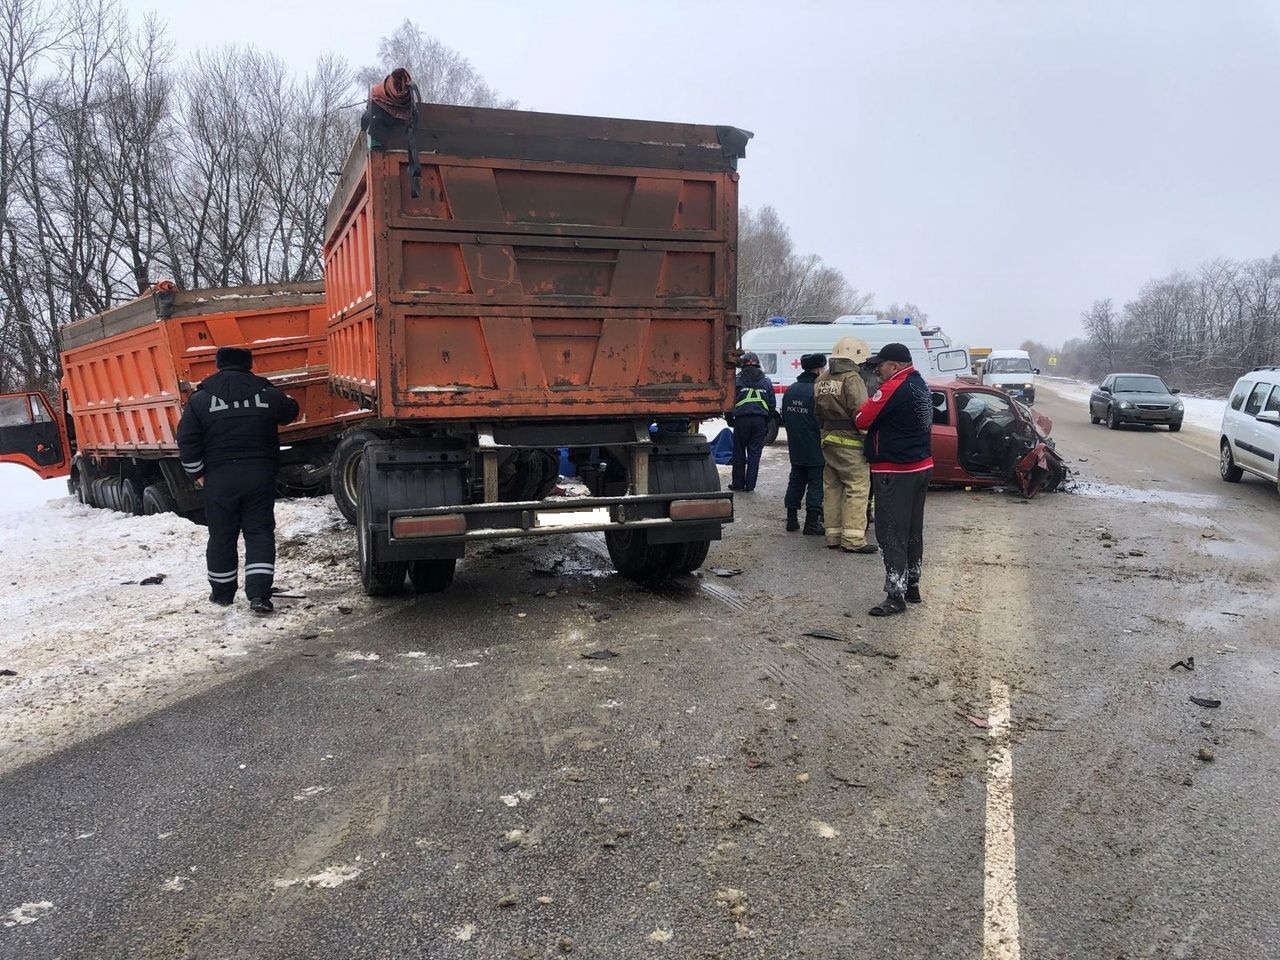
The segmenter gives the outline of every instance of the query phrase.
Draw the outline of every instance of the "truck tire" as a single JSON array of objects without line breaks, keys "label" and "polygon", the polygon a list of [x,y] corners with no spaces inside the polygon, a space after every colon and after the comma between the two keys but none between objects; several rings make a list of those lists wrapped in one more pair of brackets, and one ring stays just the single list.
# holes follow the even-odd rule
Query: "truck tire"
[{"label": "truck tire", "polygon": [[369,525],[369,506],[363,494],[368,485],[367,468],[362,467],[357,470],[358,479],[356,505],[357,539],[359,566],[362,585],[367,596],[383,596],[390,595],[400,590],[405,580],[407,565],[404,561],[376,562],[373,556],[373,533]]},{"label": "truck tire", "polygon": [[119,508],[121,512],[132,515],[141,515],[143,511],[142,491],[138,483],[128,478],[122,477],[117,480]]},{"label": "truck tire", "polygon": [[93,506],[93,495],[92,486],[95,476],[92,462],[83,456],[77,455],[74,461],[72,473],[68,481],[73,488],[71,492],[77,498],[79,502],[87,506]]},{"label": "truck tire", "polygon": [[608,530],[605,535],[609,556],[618,573],[629,579],[644,583],[656,582],[667,578],[674,572],[678,547],[682,558],[685,544],[650,544],[644,530]]},{"label": "truck tire", "polygon": [[412,562],[409,566],[409,580],[415,594],[444,592],[452,583],[456,565],[456,559],[424,559]]},{"label": "truck tire", "polygon": [[680,548],[679,554],[674,561],[673,573],[678,574],[690,574],[702,566],[708,556],[710,541],[706,540],[699,540],[676,545]]},{"label": "truck tire", "polygon": [[765,440],[765,445],[773,445],[777,440],[779,435],[780,423],[776,417],[770,417]]},{"label": "truck tire", "polygon": [[335,504],[349,523],[357,524],[358,477],[365,444],[384,438],[378,433],[368,429],[356,429],[345,434],[339,441],[332,455],[330,465],[330,485]]},{"label": "truck tire", "polygon": [[175,501],[167,486],[162,482],[148,485],[142,492],[142,514],[147,515],[156,515],[166,513],[176,512],[177,506]]}]

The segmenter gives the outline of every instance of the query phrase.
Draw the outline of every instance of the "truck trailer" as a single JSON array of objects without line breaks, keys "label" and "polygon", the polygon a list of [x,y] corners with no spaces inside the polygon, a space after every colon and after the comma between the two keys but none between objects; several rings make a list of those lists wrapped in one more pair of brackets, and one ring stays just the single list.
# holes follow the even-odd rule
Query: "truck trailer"
[{"label": "truck trailer", "polygon": [[175,433],[185,399],[214,370],[218,346],[243,346],[254,352],[254,371],[299,401],[299,419],[282,429],[280,488],[286,493],[313,494],[327,490],[338,437],[348,424],[365,416],[359,405],[332,392],[329,384],[327,318],[323,282],[181,291],[164,282],[130,302],[62,328],[63,403],[54,405],[41,393],[0,396],[0,459],[29,467],[45,478],[67,476],[70,492],[86,504],[138,514],[173,512],[200,521],[203,510],[203,493],[190,482],[178,459]]},{"label": "truck trailer", "polygon": [[[334,497],[356,516],[360,576],[369,595],[393,593],[408,579],[417,592],[444,590],[469,543],[489,539],[603,530],[611,560],[622,575],[644,581],[696,569],[733,515],[732,495],[722,490],[708,443],[688,430],[689,419],[720,416],[731,405],[737,344],[736,288],[738,163],[750,134],[733,128],[419,104],[406,122],[372,109],[372,102],[328,210],[324,251],[331,382],[335,391],[369,412],[369,420],[344,435],[335,461]],[[576,498],[550,496],[558,476],[558,450],[566,449],[590,495]]]}]

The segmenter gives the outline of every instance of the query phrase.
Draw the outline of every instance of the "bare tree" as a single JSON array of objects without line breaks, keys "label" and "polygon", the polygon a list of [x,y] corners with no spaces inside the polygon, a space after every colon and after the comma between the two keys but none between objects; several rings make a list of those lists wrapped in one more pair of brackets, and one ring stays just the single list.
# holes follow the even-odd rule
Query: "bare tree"
[{"label": "bare tree", "polygon": [[774,316],[782,316],[791,321],[829,321],[842,314],[861,312],[869,307],[873,297],[852,288],[841,271],[827,265],[816,254],[800,255],[795,252],[789,230],[772,206],[764,206],[757,211],[742,209],[739,218],[738,302],[744,329],[761,326]]},{"label": "bare tree", "polygon": [[913,303],[908,301],[900,305],[895,302],[884,309],[875,311],[881,322],[899,324],[909,321],[916,326],[925,326],[928,320],[928,315]]},{"label": "bare tree", "polygon": [[397,67],[406,67],[414,79],[424,102],[507,109],[517,109],[517,100],[502,97],[488,85],[466,57],[437,39],[424,33],[412,20],[406,18],[394,32],[380,39],[377,63],[360,69],[356,78],[362,89],[367,89]]},{"label": "bare tree", "polygon": [[1082,313],[1081,318],[1086,333],[1096,348],[1100,359],[1105,363],[1107,372],[1114,371],[1120,343],[1120,321],[1110,297],[1094,301],[1090,308]]}]

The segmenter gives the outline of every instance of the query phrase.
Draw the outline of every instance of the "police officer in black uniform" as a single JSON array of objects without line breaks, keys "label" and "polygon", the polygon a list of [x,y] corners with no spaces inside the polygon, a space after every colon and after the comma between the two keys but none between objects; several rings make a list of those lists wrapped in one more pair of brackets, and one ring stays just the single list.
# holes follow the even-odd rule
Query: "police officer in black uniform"
[{"label": "police officer in black uniform", "polygon": [[291,423],[300,413],[297,402],[251,371],[252,353],[244,348],[220,347],[216,355],[217,373],[203,381],[187,401],[177,431],[180,460],[191,479],[204,489],[209,538],[206,555],[212,602],[226,607],[232,603],[237,589],[238,539],[243,531],[245,546],[245,592],[255,613],[268,614],[274,610],[271,599],[275,557],[274,522],[275,483],[279,465],[278,427]]}]

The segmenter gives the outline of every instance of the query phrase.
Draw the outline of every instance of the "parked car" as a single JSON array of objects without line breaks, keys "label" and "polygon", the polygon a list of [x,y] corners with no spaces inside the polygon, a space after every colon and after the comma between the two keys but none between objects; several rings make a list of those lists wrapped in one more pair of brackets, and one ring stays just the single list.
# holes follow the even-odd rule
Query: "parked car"
[{"label": "parked car", "polygon": [[1105,420],[1110,429],[1118,429],[1122,424],[1166,424],[1172,433],[1181,430],[1184,414],[1184,403],[1175,396],[1180,392],[1178,388],[1170,388],[1160,376],[1121,373],[1109,375],[1093,392],[1089,401],[1090,421],[1095,425]]},{"label": "parked car", "polygon": [[1016,401],[997,388],[983,386],[966,379],[930,381],[933,405],[932,442],[935,484],[985,487],[1014,485],[1027,497],[1058,488],[1068,472],[1050,437],[1052,420]]},{"label": "parked car", "polygon": [[1238,379],[1223,415],[1220,443],[1220,473],[1224,481],[1235,483],[1247,472],[1280,486],[1278,467],[1280,463],[1280,367],[1257,368]]}]

